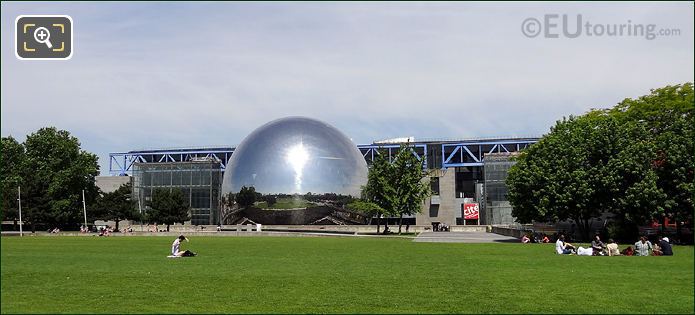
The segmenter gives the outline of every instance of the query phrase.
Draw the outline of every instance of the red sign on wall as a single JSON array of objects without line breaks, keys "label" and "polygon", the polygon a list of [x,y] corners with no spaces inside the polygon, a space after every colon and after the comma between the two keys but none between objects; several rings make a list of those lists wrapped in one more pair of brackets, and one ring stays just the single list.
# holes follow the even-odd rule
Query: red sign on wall
[{"label": "red sign on wall", "polygon": [[468,203],[463,205],[463,215],[464,219],[479,219],[479,204],[477,203]]}]

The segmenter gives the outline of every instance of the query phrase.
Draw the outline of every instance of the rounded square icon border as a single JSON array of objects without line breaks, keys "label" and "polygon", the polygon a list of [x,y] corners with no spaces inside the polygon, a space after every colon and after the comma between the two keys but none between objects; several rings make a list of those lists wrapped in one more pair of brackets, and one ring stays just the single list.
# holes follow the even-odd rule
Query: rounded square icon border
[{"label": "rounded square icon border", "polygon": [[[14,53],[17,59],[22,60],[47,60],[62,61],[69,60],[73,57],[75,47],[74,42],[74,22],[70,15],[46,15],[20,15],[16,17],[14,25],[15,27],[14,49]],[[71,46],[70,53],[67,57],[59,58],[26,58],[19,56],[17,51],[18,33],[17,22],[24,17],[61,17],[66,18],[70,21],[71,27],[70,38]]]}]

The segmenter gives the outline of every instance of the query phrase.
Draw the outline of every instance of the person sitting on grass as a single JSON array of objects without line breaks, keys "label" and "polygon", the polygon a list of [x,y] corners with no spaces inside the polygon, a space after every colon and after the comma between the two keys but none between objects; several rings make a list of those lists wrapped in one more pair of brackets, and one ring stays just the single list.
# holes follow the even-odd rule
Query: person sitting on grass
[{"label": "person sitting on grass", "polygon": [[542,244],[543,243],[549,243],[550,241],[550,240],[546,234],[543,234]]},{"label": "person sitting on grass", "polygon": [[628,246],[627,248],[620,252],[622,254],[620,255],[628,256],[632,256],[634,255],[634,251],[632,247],[633,246]]},{"label": "person sitting on grass", "polygon": [[575,250],[575,248],[572,244],[564,242],[565,238],[564,235],[560,235],[557,241],[556,242],[556,253],[559,254],[573,254]]},{"label": "person sitting on grass", "polygon": [[653,247],[650,241],[648,241],[646,236],[641,236],[639,242],[638,240],[635,244],[635,256],[649,256],[652,251]]},{"label": "person sitting on grass", "polygon": [[621,255],[619,249],[618,244],[614,242],[614,240],[613,239],[609,239],[606,248],[609,257],[610,256],[619,256]]},{"label": "person sitting on grass", "polygon": [[659,243],[659,245],[661,248],[661,255],[666,256],[672,256],[673,254],[672,247],[668,238],[667,237],[663,237]]},{"label": "person sitting on grass", "polygon": [[196,254],[188,250],[184,251],[180,251],[180,245],[183,240],[188,241],[188,239],[183,235],[179,235],[172,244],[171,254],[172,256],[181,257],[186,257],[195,256]]},{"label": "person sitting on grass", "polygon": [[521,239],[521,242],[524,243],[529,243],[530,241],[529,237],[528,236],[524,234]]},{"label": "person sitting on grass", "polygon": [[660,256],[662,255],[662,251],[660,246],[659,243],[655,243],[653,244],[652,255],[655,256]]},{"label": "person sitting on grass", "polygon": [[604,256],[604,251],[605,245],[600,239],[600,237],[597,233],[591,243],[594,257],[595,256]]}]

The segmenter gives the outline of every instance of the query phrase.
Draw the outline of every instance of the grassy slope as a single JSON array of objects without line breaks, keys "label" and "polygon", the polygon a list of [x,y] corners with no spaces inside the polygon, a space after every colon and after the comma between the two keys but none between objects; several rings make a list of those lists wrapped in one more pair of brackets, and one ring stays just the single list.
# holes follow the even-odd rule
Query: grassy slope
[{"label": "grassy slope", "polygon": [[197,258],[165,259],[172,239],[165,237],[24,237],[2,238],[2,313],[30,312],[71,313],[175,312],[180,313],[286,312],[418,313],[500,312],[511,313],[606,312],[693,313],[693,247],[675,247],[675,257],[583,257],[554,255],[552,245],[494,244],[449,244],[415,243],[402,239],[219,237],[197,237],[184,246],[200,253]]}]

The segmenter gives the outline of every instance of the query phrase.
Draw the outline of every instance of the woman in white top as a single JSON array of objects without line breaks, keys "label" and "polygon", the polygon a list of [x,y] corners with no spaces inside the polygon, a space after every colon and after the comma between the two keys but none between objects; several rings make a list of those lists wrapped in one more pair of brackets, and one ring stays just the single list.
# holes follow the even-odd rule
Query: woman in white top
[{"label": "woman in white top", "polygon": [[172,244],[171,255],[180,257],[183,256],[184,253],[185,252],[180,250],[180,243],[185,240],[186,240],[186,237],[182,235],[179,236],[179,237],[175,239],[175,240]]},{"label": "woman in white top", "polygon": [[557,241],[556,242],[556,253],[559,254],[572,254],[574,249],[574,246],[568,243],[564,243],[564,235],[560,235]]}]

